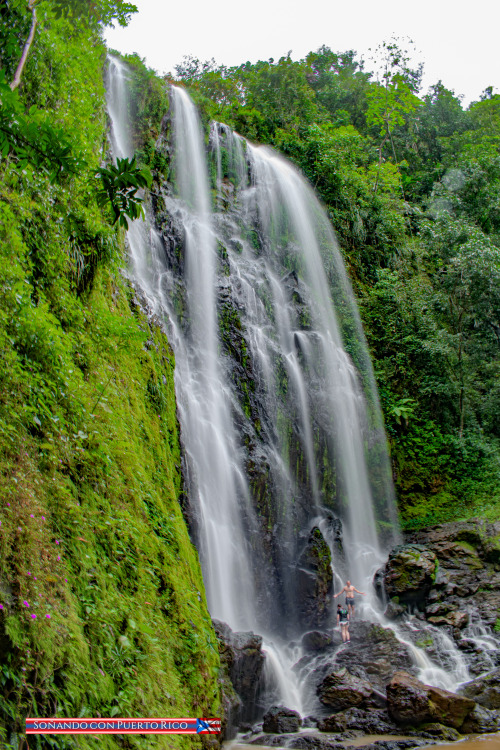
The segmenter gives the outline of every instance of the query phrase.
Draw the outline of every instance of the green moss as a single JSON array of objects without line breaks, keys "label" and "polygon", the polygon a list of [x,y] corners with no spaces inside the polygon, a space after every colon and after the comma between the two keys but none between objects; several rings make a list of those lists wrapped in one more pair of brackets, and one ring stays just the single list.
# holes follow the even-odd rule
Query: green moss
[{"label": "green moss", "polygon": [[[123,237],[111,228],[96,202],[94,188],[86,171],[65,184],[50,185],[43,175],[17,170],[5,159],[0,164],[0,384],[0,580],[0,668],[3,680],[0,701],[0,736],[15,745],[22,737],[25,716],[218,715],[218,648],[207,609],[197,552],[191,544],[179,502],[182,489],[180,451],[174,387],[174,356],[163,333],[137,309],[120,269],[124,256]],[[83,151],[90,166],[100,164],[106,124],[102,75],[104,47],[84,30],[80,34],[64,20],[46,22],[40,5],[40,28],[25,79],[26,103],[47,107],[63,126],[74,130],[74,143]],[[181,737],[105,737],[58,738],[58,747],[190,747],[200,741]],[[92,267],[82,284],[81,264]],[[96,236],[106,252],[96,251]]]}]

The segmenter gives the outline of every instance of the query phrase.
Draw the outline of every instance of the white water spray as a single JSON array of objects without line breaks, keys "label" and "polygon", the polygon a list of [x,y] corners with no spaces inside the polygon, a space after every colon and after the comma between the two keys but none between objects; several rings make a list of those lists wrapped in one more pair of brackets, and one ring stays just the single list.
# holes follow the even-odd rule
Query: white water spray
[{"label": "white water spray", "polygon": [[[299,673],[292,668],[301,650],[283,644],[287,628],[291,634],[306,630],[298,611],[297,560],[311,527],[324,524],[326,506],[343,518],[345,549],[350,579],[371,592],[371,580],[397,536],[391,480],[376,389],[356,306],[331,227],[313,192],[294,168],[268,149],[248,145],[245,158],[242,139],[225,126],[213,125],[210,142],[215,156],[218,193],[235,208],[213,215],[202,132],[194,106],[184,90],[172,89],[172,119],[175,177],[174,191],[163,195],[167,212],[181,229],[176,240],[182,244],[177,269],[167,259],[163,239],[153,227],[135,221],[128,234],[134,279],[143,290],[152,311],[164,319],[176,357],[176,386],[190,503],[197,513],[196,533],[211,615],[238,630],[252,629],[263,634],[270,684],[289,707],[302,711],[307,703]],[[126,110],[126,68],[112,60],[109,67],[108,100],[115,156],[132,154]],[[227,310],[237,312],[242,339],[228,344],[239,347],[240,365],[251,373],[255,396],[236,386],[220,330]],[[390,531],[385,539],[380,532],[381,524]],[[251,484],[248,472],[257,465]],[[332,288],[340,314],[332,303]]]}]

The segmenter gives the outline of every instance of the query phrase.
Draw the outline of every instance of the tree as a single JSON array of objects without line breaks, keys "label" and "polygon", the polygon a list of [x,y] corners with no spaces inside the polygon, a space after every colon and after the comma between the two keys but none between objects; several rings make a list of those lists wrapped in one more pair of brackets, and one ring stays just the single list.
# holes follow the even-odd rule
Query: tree
[{"label": "tree", "polygon": [[[422,104],[421,100],[416,95],[420,87],[423,65],[414,70],[408,66],[409,58],[406,52],[401,49],[396,41],[388,42],[384,42],[380,51],[382,55],[382,68],[381,83],[372,85],[367,95],[369,104],[366,117],[368,125],[378,132],[379,142],[378,148],[379,156],[379,168],[382,163],[384,147],[388,141],[395,165],[399,166],[393,136],[394,130],[407,124],[410,118]],[[377,192],[379,181],[379,169],[373,190]],[[403,185],[401,180],[401,188],[404,199],[405,197]]]},{"label": "tree", "polygon": [[364,72],[364,62],[356,60],[356,53],[352,50],[341,53],[335,53],[329,47],[323,46],[315,52],[308,55],[306,61],[311,69],[306,78],[315,92],[318,101],[331,115],[334,122],[343,117],[344,121],[338,123],[346,125],[349,121],[359,129],[364,129],[366,125],[366,118],[367,102],[366,95],[371,74]]},{"label": "tree", "polygon": [[57,15],[65,15],[69,17],[84,19],[92,28],[96,29],[103,26],[113,25],[113,21],[117,21],[120,26],[126,26],[129,22],[132,14],[137,12],[137,8],[134,4],[120,0],[51,0]]}]

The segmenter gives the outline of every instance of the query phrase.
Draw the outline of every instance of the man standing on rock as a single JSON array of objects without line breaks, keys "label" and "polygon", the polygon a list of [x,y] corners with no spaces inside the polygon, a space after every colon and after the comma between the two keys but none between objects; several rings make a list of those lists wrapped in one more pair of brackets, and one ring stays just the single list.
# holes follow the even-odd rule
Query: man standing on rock
[{"label": "man standing on rock", "polygon": [[346,643],[350,643],[349,624],[349,615],[347,607],[343,609],[339,603],[337,611],[337,626],[340,625],[341,632],[342,642]]},{"label": "man standing on rock", "polygon": [[348,580],[346,584],[342,590],[338,594],[334,595],[334,599],[341,595],[344,591],[346,595],[346,606],[350,615],[350,619],[354,619],[354,607],[355,605],[354,600],[354,596],[355,592],[362,595],[365,595],[365,593],[360,591]]}]

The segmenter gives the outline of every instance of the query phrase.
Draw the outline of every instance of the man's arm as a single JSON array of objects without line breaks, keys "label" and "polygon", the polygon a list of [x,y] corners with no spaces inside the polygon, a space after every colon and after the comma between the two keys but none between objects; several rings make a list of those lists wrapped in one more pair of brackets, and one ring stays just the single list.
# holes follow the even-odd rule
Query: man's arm
[{"label": "man's arm", "polygon": [[344,588],[339,592],[335,595],[334,596],[333,598],[336,598],[346,591],[346,586],[344,586]]},{"label": "man's arm", "polygon": [[353,590],[360,594],[365,595],[366,595],[365,592],[362,592],[358,590],[358,589],[353,586]]}]

